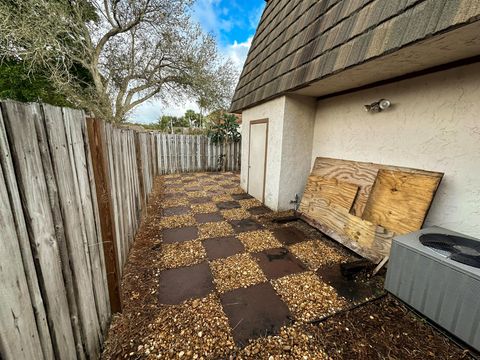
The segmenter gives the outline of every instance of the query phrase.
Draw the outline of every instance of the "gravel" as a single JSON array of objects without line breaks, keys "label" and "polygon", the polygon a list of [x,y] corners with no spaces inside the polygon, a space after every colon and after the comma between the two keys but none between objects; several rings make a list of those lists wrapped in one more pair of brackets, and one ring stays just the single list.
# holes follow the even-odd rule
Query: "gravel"
[{"label": "gravel", "polygon": [[210,263],[210,266],[218,292],[222,293],[242,287],[245,288],[252,285],[267,281],[267,280],[257,263],[253,260],[249,254],[238,254],[227,258],[216,260]]},{"label": "gravel", "polygon": [[289,246],[289,250],[312,270],[316,270],[323,265],[346,262],[353,259],[351,257],[342,253],[338,250],[325,244],[322,240],[313,240],[309,241],[306,241]]},{"label": "gravel", "polygon": [[222,188],[221,186],[217,185],[202,185],[203,189],[206,191],[214,191],[221,190]]},{"label": "gravel", "polygon": [[241,233],[238,236],[239,239],[243,244],[246,250],[250,252],[257,252],[273,248],[278,248],[283,246],[274,236],[270,231],[266,230],[260,230],[258,231],[253,231]]},{"label": "gravel", "polygon": [[212,200],[216,202],[233,201],[233,198],[228,194],[223,194],[221,195],[217,195],[213,196]]},{"label": "gravel", "polygon": [[237,186],[236,187],[228,188],[224,188],[223,191],[224,191],[228,194],[232,195],[235,194],[239,194],[244,193],[243,189]]},{"label": "gravel", "polygon": [[203,261],[206,257],[206,252],[202,245],[200,240],[192,240],[179,243],[165,244],[162,247],[160,262],[160,266],[165,269],[178,267],[195,265]]},{"label": "gravel", "polygon": [[179,197],[177,198],[171,198],[163,199],[162,202],[161,206],[164,208],[171,207],[180,206],[184,206],[188,205],[189,202],[187,198],[185,197]]},{"label": "gravel", "polygon": [[225,219],[230,220],[240,220],[249,218],[252,216],[247,211],[242,208],[238,208],[236,209],[232,209],[220,211]]},{"label": "gravel", "polygon": [[178,306],[172,306],[162,309],[153,323],[148,326],[150,334],[143,339],[143,345],[138,345],[137,352],[149,359],[211,359],[220,358],[234,349],[235,345],[231,334],[227,319],[222,310],[221,304],[215,295],[211,295],[202,299],[189,300]]},{"label": "gravel", "polygon": [[[207,192],[202,190],[200,191],[192,191],[186,192],[187,196],[190,198],[196,198],[205,197],[207,196]],[[193,188],[194,186],[195,185],[191,185]],[[189,185],[190,187],[190,183]]]},{"label": "gravel", "polygon": [[216,204],[213,202],[206,202],[208,203],[195,204],[191,204],[191,209],[193,213],[212,213],[217,211],[218,210]]},{"label": "gravel", "polygon": [[[165,199],[162,194],[166,184],[184,184],[181,180],[186,177],[198,179],[195,174],[183,175],[173,174],[155,179],[153,193],[149,196],[148,209],[137,234],[124,269],[121,289],[123,312],[113,316],[101,359],[266,359],[355,359],[362,360],[385,359],[458,359],[469,358],[469,352],[460,348],[392,297],[387,296],[369,303],[335,315],[318,324],[307,324],[303,322],[344,306],[342,299],[327,285],[312,272],[288,276],[271,282],[298,321],[291,326],[282,328],[279,334],[252,340],[243,350],[235,346],[232,337],[232,332],[217,296],[212,294],[202,299],[189,300],[179,305],[171,306],[159,304],[157,292],[159,275],[164,268],[196,263],[205,257],[200,240],[192,240],[177,244],[161,244],[161,208],[189,204],[181,189],[192,185],[181,186],[176,197]],[[255,261],[246,253],[210,263],[217,288],[222,292],[267,281]],[[326,240],[295,245],[290,248],[314,269],[320,264],[345,261],[350,255]],[[298,221],[293,223],[314,240],[320,237],[317,231]],[[267,219],[280,216],[278,212],[255,217],[266,226],[270,225]],[[258,206],[257,200],[241,200],[243,207]],[[222,180],[222,175],[210,174],[201,181],[210,182],[214,176]],[[191,209],[200,209],[206,204],[194,204]],[[227,230],[218,229],[217,233],[231,233],[231,227]],[[302,316],[303,311],[310,316]]]},{"label": "gravel", "polygon": [[336,312],[348,306],[348,302],[337,294],[334,288],[323,282],[312,272],[306,272],[304,273],[289,275],[279,279],[272,281],[272,285],[287,305],[296,319],[302,321],[309,321],[317,319],[329,314]]},{"label": "gravel", "polygon": [[297,324],[289,327],[282,327],[278,335],[259,338],[250,342],[239,354],[239,359],[314,359],[318,360],[323,359],[330,359],[319,345],[312,335],[305,331]]},{"label": "gravel", "polygon": [[199,227],[199,238],[203,239],[221,237],[228,236],[233,234],[233,228],[229,223],[225,222],[208,222],[210,223],[200,224]]},{"label": "gravel", "polygon": [[163,192],[166,194],[174,194],[185,191],[183,187],[169,187],[167,186]]},{"label": "gravel", "polygon": [[242,208],[247,209],[254,207],[262,206],[263,204],[259,201],[256,199],[244,199],[238,201]]},{"label": "gravel", "polygon": [[191,226],[196,224],[195,218],[191,215],[188,214],[184,215],[176,215],[172,216],[164,217],[160,220],[160,226],[165,229],[182,227]]}]

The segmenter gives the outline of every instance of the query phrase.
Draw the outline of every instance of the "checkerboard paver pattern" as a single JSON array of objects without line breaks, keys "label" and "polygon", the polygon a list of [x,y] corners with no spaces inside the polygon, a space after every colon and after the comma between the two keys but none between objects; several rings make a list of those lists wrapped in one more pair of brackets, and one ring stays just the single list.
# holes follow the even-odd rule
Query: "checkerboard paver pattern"
[{"label": "checkerboard paver pattern", "polygon": [[[263,219],[264,215],[273,212],[239,188],[239,175],[231,173],[196,173],[181,175],[177,174],[164,176],[165,189],[161,225],[162,244],[157,251],[164,251],[167,266],[159,273],[159,302],[163,304],[179,304],[193,298],[203,299],[212,294],[216,294],[228,319],[235,342],[240,345],[246,344],[248,340],[278,332],[281,326],[289,324],[293,321],[311,320],[327,314],[333,307],[315,305],[322,302],[317,293],[308,290],[310,285],[320,291],[329,290],[328,302],[332,296],[339,297],[341,305],[348,306],[349,302],[333,290],[337,279],[317,268],[322,261],[312,264],[312,259],[300,250],[309,250],[317,240],[305,234],[293,224],[279,225]],[[322,256],[321,251],[328,248],[328,254],[339,252],[332,258],[341,260],[348,257],[328,244],[322,244],[315,248],[314,257]],[[360,295],[369,293],[364,287]],[[310,284],[302,283],[305,278]]]}]

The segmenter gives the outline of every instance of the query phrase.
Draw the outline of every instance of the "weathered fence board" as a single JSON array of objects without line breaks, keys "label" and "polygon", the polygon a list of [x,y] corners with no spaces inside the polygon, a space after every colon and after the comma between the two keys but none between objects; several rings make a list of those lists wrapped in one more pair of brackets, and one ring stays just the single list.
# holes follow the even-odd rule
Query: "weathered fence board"
[{"label": "weathered fence board", "polygon": [[[98,310],[105,311],[105,306],[99,305],[105,298],[101,274],[97,274],[99,270],[98,247],[95,234],[90,233],[94,230],[93,220],[94,222],[89,186],[81,128],[81,123],[84,119],[79,111],[71,109],[63,109],[63,118],[56,118],[56,123],[49,129],[48,134],[54,133],[53,126],[60,130],[64,122],[68,153],[70,160],[67,166],[71,171],[70,178],[66,177],[65,185],[68,196],[62,202],[67,202],[64,214],[65,227],[69,229],[69,225],[66,221],[68,216],[76,216],[73,229],[81,229],[72,231],[72,239],[66,234],[69,247],[76,250],[70,256],[75,258],[72,267],[79,287],[77,297],[79,305],[83,335],[89,354],[96,354],[100,346],[102,337],[100,328]],[[61,178],[60,172],[68,172],[60,169],[56,171],[57,179]],[[81,254],[81,247],[77,245],[83,241],[84,254]],[[59,140],[63,142],[63,131],[61,131]],[[60,166],[67,159],[63,159],[57,164]],[[61,147],[52,142],[51,147]],[[74,241],[73,236],[79,236]],[[100,301],[98,296],[104,296]],[[78,274],[75,270],[76,265],[78,269]],[[59,194],[61,188],[59,182]],[[76,208],[71,208],[72,204]],[[62,211],[64,207],[62,203]]]},{"label": "weathered fence board", "polygon": [[[46,131],[46,127],[42,118],[38,117],[35,120],[38,142],[42,160],[49,197],[53,220],[55,225],[55,234],[58,244],[66,291],[67,299],[69,305],[69,309],[76,350],[78,359],[85,359],[82,336],[79,322],[73,320],[79,318],[77,302],[77,297],[74,286],[74,280],[70,263],[65,232],[57,187],[57,182],[54,171]],[[43,108],[44,117],[48,119],[51,113],[57,111],[57,115],[61,117],[61,108]]]},{"label": "weathered fence board", "polygon": [[40,106],[32,104],[26,105],[10,102],[2,103],[2,108],[7,132],[10,140],[12,156],[15,167],[24,211],[26,215],[28,233],[38,266],[37,274],[42,291],[49,321],[49,325],[53,347],[56,357],[64,359],[76,359],[76,352],[65,288],[63,280],[60,257],[49,200],[46,182],[34,124],[34,118],[40,115]]},{"label": "weathered fence board", "polygon": [[92,196],[91,183],[89,177],[89,169],[87,161],[87,153],[89,146],[84,140],[84,133],[85,121],[84,114],[78,110],[64,109],[65,124],[67,124],[71,134],[73,155],[72,169],[76,175],[78,188],[77,196],[80,203],[80,218],[83,223],[87,240],[88,250],[87,254],[90,261],[87,260],[87,264],[91,264],[90,267],[98,319],[102,332],[106,328],[109,316],[109,307],[105,276],[101,233],[97,233],[97,229],[96,220],[94,212],[94,199]]},{"label": "weathered fence board", "polygon": [[88,187],[90,191],[90,196],[91,208],[93,219],[92,219],[94,230],[91,231],[97,236],[93,240],[92,248],[94,249],[93,253],[96,260],[91,260],[95,265],[95,272],[98,282],[95,282],[97,297],[100,304],[97,307],[102,333],[104,336],[108,329],[110,317],[110,309],[111,309],[106,269],[103,243],[104,243],[99,211],[97,192],[95,181],[95,175],[93,171],[93,162],[87,128],[86,121],[81,121],[81,129],[83,140],[83,144],[85,151],[85,158],[88,176]]},{"label": "weathered fence board", "polygon": [[[45,308],[39,286],[26,226],[20,198],[19,190],[17,186],[16,177],[8,144],[6,130],[4,126],[2,114],[0,110],[0,162],[5,179],[6,189],[10,197],[12,212],[21,253],[24,270],[37,327],[43,353],[43,357],[47,359],[54,357],[46,315]],[[16,342],[11,342],[7,347],[12,346],[16,346]],[[1,233],[6,236],[6,231]],[[22,349],[19,347],[14,349],[17,350]],[[5,209],[9,206],[5,205]],[[4,309],[8,309],[7,305]]]},{"label": "weathered fence board", "polygon": [[105,265],[109,294],[109,298],[112,312],[117,312],[121,311],[120,285],[120,273],[117,252],[117,247],[113,207],[112,192],[110,184],[108,156],[106,142],[106,133],[105,124],[101,121],[90,118],[87,121],[89,145],[91,153],[96,192],[96,196],[98,207],[98,219],[102,236],[105,259]]},{"label": "weathered fence board", "polygon": [[[0,263],[1,301],[0,312],[0,322],[2,326],[0,333],[0,348],[6,357],[14,359],[44,359],[43,352],[36,324],[30,296],[22,262],[20,260],[21,254],[14,221],[2,169],[0,166],[0,252],[2,256]],[[16,259],[19,261],[9,261],[9,259]],[[7,331],[14,328],[16,331]]]}]

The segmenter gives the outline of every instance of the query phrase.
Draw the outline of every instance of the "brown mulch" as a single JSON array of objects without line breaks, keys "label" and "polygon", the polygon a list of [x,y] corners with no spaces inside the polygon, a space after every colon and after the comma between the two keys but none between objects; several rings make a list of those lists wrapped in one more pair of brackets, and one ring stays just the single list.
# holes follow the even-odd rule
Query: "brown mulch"
[{"label": "brown mulch", "polygon": [[468,352],[458,347],[450,340],[391,296],[390,295],[361,306],[342,314],[338,314],[317,325],[307,325],[308,331],[322,346],[325,352],[333,359],[356,359],[360,360],[385,359],[461,359],[470,358]]},{"label": "brown mulch", "polygon": [[122,313],[113,316],[112,321],[105,344],[105,349],[102,355],[102,359],[116,359],[129,357],[133,359],[143,358],[143,355],[130,356],[131,352],[136,353],[139,346],[143,345],[141,339],[149,333],[148,325],[160,310],[157,300],[156,291],[158,287],[157,277],[161,262],[161,256],[160,252],[152,249],[159,241],[160,236],[158,228],[161,219],[162,193],[163,182],[161,178],[157,178],[147,206],[147,215],[143,220],[135,239],[134,245],[131,249],[129,257],[124,269],[121,287],[121,296],[123,309]]}]

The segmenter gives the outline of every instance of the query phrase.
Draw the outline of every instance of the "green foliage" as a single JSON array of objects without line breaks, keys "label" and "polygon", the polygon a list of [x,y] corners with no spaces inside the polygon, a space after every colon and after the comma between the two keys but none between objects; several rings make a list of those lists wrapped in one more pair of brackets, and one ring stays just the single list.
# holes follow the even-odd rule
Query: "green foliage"
[{"label": "green foliage", "polygon": [[191,110],[187,110],[183,118],[184,118],[187,123],[188,121],[189,127],[201,127],[201,114],[194,112],[196,111]]},{"label": "green foliage", "polygon": [[206,122],[210,124],[220,124],[223,120],[223,116],[225,112],[224,110],[217,110],[210,112],[206,117]]},{"label": "green foliage", "polygon": [[148,124],[136,123],[123,123],[129,125],[130,124],[142,127],[143,128],[146,130],[157,131],[162,131],[164,130],[160,128],[162,127],[157,123]]},{"label": "green foliage", "polygon": [[[58,106],[64,106],[75,107],[76,104],[55,86],[51,78],[51,74],[48,70],[37,65],[33,66],[22,59],[20,55],[16,53],[16,56],[1,56],[0,67],[0,99],[10,99],[25,102],[42,102]],[[85,89],[89,87],[93,81],[88,70],[77,62],[73,61],[68,68],[68,74],[76,79],[78,88]],[[81,21],[87,23],[98,22],[99,18],[94,5],[90,0],[77,0],[76,4]],[[3,0],[2,5],[2,10],[10,12],[21,11],[22,2],[11,0]],[[57,40],[69,46],[75,46],[70,34],[67,32],[63,32],[58,36]],[[48,0],[52,3],[62,5],[64,9],[71,9],[72,3],[68,0]],[[41,34],[35,34],[35,36],[41,36]],[[72,9],[70,15],[74,14]]]},{"label": "green foliage", "polygon": [[39,71],[29,74],[27,68],[23,63],[15,61],[6,61],[0,64],[0,99],[10,99],[25,102],[42,102],[60,106],[72,106],[65,96],[57,91],[52,84],[47,74]]},{"label": "green foliage", "polygon": [[179,117],[175,116],[167,115],[163,115],[159,118],[158,123],[159,130],[162,131],[172,133],[181,133],[183,130],[180,128],[188,128],[190,129],[189,133],[203,133],[202,126],[202,118],[201,114],[197,113],[193,110],[187,110],[184,115]]},{"label": "green foliage", "polygon": [[189,124],[187,120],[183,117],[179,117],[167,115],[162,115],[158,121],[159,127],[160,130],[166,132],[172,132],[172,129],[177,128],[185,127],[189,127]]},{"label": "green foliage", "polygon": [[224,113],[221,119],[218,124],[213,124],[208,131],[207,135],[211,140],[215,144],[221,144],[225,142],[238,142],[241,136],[238,130],[239,124],[237,123],[235,115],[231,114]]}]

